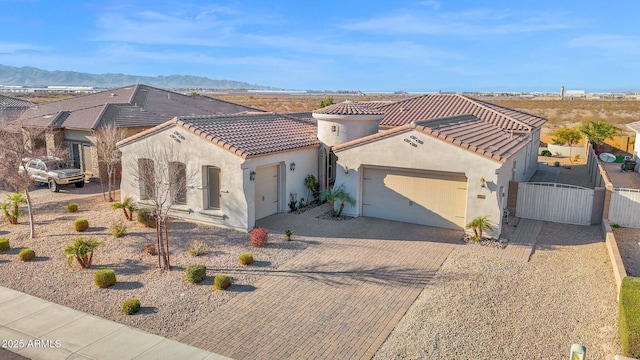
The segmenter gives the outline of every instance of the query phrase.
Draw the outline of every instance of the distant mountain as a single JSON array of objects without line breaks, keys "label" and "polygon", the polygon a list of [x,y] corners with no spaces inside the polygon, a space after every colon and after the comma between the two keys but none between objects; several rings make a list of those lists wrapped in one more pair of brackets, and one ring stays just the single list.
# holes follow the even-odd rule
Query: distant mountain
[{"label": "distant mountain", "polygon": [[101,88],[111,88],[124,86],[132,84],[144,84],[161,88],[197,88],[220,89],[270,89],[269,87],[229,80],[215,80],[203,77],[184,75],[158,76],[141,76],[122,74],[93,74],[68,71],[49,71],[31,67],[16,67],[0,65],[0,85],[18,85],[35,87],[53,85],[76,86],[91,86]]}]

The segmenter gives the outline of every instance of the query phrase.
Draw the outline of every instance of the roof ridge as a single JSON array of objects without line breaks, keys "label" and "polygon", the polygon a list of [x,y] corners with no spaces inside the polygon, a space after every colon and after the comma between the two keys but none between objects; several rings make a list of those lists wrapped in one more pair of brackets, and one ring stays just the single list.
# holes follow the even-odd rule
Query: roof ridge
[{"label": "roof ridge", "polygon": [[92,131],[93,130],[97,129],[97,125],[101,122],[103,115],[104,115],[111,104],[107,103],[108,104],[104,104],[102,109],[96,118],[91,126]]},{"label": "roof ridge", "polygon": [[506,118],[524,127],[529,131],[533,131],[533,127],[521,121],[503,113],[493,109],[479,102],[480,100],[461,94],[455,94],[455,95],[464,99],[488,111],[498,115]]}]

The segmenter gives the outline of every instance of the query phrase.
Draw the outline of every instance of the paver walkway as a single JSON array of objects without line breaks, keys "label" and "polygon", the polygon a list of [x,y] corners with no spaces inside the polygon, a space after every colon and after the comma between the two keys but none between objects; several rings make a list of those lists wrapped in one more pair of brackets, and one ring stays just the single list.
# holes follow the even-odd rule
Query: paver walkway
[{"label": "paver walkway", "polygon": [[[360,218],[344,222],[322,221],[325,227],[333,229],[328,232],[339,232],[341,227],[349,227],[352,234],[369,233],[374,223],[384,223],[390,231],[388,238],[399,237],[398,229],[404,229],[403,234],[410,240],[419,234],[424,241],[384,239],[385,231],[381,227],[377,232],[377,239],[365,238],[326,238],[297,235],[294,241],[309,241],[315,244],[256,283],[254,291],[238,294],[226,304],[177,337],[176,340],[236,359],[368,359],[372,357],[456,245],[460,243],[462,232],[380,220]],[[265,222],[277,226],[285,224],[281,217],[296,215],[277,214]],[[300,216],[296,218],[298,226],[302,223],[313,228],[314,216]]]},{"label": "paver walkway", "polygon": [[0,339],[7,348],[0,352],[0,359],[119,359],[195,359],[222,360],[227,358],[216,354],[107,320],[4,287],[0,288]]}]

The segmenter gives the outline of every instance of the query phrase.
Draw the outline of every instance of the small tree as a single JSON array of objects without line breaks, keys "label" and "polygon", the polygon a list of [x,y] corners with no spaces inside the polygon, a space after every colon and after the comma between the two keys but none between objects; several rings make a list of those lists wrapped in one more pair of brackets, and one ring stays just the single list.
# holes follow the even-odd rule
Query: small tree
[{"label": "small tree", "polygon": [[[113,202],[116,185],[116,176],[117,168],[121,160],[121,154],[117,147],[117,143],[126,137],[126,129],[116,127],[113,123],[109,123],[92,132],[93,139],[92,144],[96,149],[97,153],[98,161],[101,166],[99,173],[99,177],[104,199],[106,201]],[[106,178],[107,189],[106,194],[104,190],[105,178]],[[102,172],[104,168],[106,174]]]},{"label": "small tree", "polygon": [[554,134],[555,138],[554,141],[560,144],[564,145],[566,144],[570,146],[570,162],[572,155],[572,146],[577,143],[582,139],[582,133],[578,129],[574,128],[569,128],[565,126],[555,131]]},{"label": "small tree", "polygon": [[621,131],[617,127],[607,122],[603,121],[588,121],[583,123],[579,127],[579,131],[588,137],[589,141],[593,143],[596,149],[600,148],[606,139],[611,138],[616,135]]},{"label": "small tree", "polygon": [[74,259],[79,263],[82,268],[90,268],[92,261],[94,249],[104,244],[102,242],[91,240],[86,239],[83,237],[78,237],[71,239],[75,242],[73,244],[69,245],[65,248],[64,252],[67,257],[67,264],[70,268]]},{"label": "small tree", "polygon": [[323,108],[330,105],[334,104],[334,100],[333,97],[328,97],[324,99],[320,102],[318,109]]},{"label": "small tree", "polygon": [[[333,216],[339,216],[341,215],[345,205],[345,202],[354,205],[355,201],[345,189],[344,184],[340,184],[342,185],[335,187],[335,185],[333,189],[326,189],[321,193],[321,198],[325,200],[331,205],[332,211]],[[341,203],[338,211],[336,212],[334,208],[335,201],[340,201]]]},{"label": "small tree", "polygon": [[481,240],[483,236],[483,230],[491,230],[493,227],[487,216],[478,216],[465,226],[468,229],[472,229],[474,233],[474,240]]},{"label": "small tree", "polygon": [[313,174],[308,174],[310,175],[307,175],[304,181],[305,186],[307,189],[307,205],[312,201],[309,201],[310,197],[311,196],[308,195],[313,194],[314,200],[317,200],[319,191],[319,184],[316,178]]},{"label": "small tree", "polygon": [[0,206],[3,211],[5,219],[6,219],[12,224],[18,224],[19,210],[19,206],[22,204],[26,204],[27,200],[23,192],[8,194],[6,199],[4,203]]}]

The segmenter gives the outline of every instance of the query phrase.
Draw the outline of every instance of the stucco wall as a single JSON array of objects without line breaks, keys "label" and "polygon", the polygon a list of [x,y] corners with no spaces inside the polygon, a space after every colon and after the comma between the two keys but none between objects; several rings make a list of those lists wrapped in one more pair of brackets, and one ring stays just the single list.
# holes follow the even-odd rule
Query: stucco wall
[{"label": "stucco wall", "polygon": [[354,116],[324,115],[320,118],[318,113],[313,116],[317,118],[318,132],[318,139],[325,144],[329,146],[334,146],[369,135],[377,133],[379,128],[379,122],[382,116]]},{"label": "stucco wall", "polygon": [[[501,195],[498,194],[500,186],[506,186],[508,180],[500,178],[496,175],[505,173],[502,164],[479,155],[434,138],[416,131],[405,132],[355,147],[336,152],[338,163],[336,185],[344,184],[346,189],[356,200],[356,204],[352,206],[347,204],[344,210],[345,215],[360,216],[362,212],[362,172],[363,166],[380,166],[413,169],[419,169],[460,173],[464,173],[467,178],[467,207],[465,217],[465,223],[478,216],[489,216],[490,221],[496,224],[493,236],[499,235],[502,218]],[[414,147],[403,140],[413,135],[424,143]],[[481,187],[480,178],[485,178],[486,188]],[[350,170],[345,175],[345,168]],[[484,195],[484,200],[477,197]]]},{"label": "stucco wall", "polygon": [[[136,200],[140,199],[138,185],[132,177],[137,168],[137,152],[143,153],[146,146],[161,147],[171,145],[179,147],[182,159],[186,159],[187,175],[194,174],[192,183],[188,184],[187,205],[174,206],[173,216],[195,220],[244,231],[252,229],[255,224],[255,184],[250,179],[250,174],[256,167],[273,164],[280,164],[278,198],[278,212],[285,212],[288,208],[287,204],[290,192],[298,192],[298,198],[306,196],[303,178],[310,173],[317,174],[317,148],[310,148],[264,156],[246,160],[181,128],[173,126],[146,138],[122,147],[123,178],[121,192],[123,197],[129,196]],[[220,167],[221,185],[220,183],[221,209],[205,209],[207,202],[206,166]],[[185,138],[178,144],[168,136],[176,132]],[[296,162],[295,171],[289,170],[290,162]]]}]

